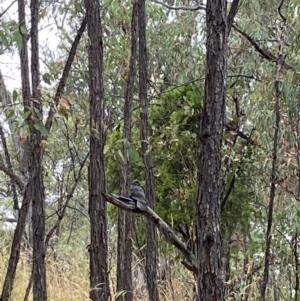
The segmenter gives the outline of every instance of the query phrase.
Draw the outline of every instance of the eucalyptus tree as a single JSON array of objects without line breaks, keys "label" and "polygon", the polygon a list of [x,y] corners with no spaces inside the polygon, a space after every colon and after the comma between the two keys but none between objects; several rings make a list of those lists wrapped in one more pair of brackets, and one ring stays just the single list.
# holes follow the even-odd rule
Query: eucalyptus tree
[{"label": "eucalyptus tree", "polygon": [[41,127],[43,127],[42,118],[41,90],[40,81],[39,58],[38,27],[39,2],[33,0],[30,5],[31,21],[31,29],[30,33],[31,47],[31,87],[30,82],[26,23],[25,18],[25,2],[21,0],[18,3],[19,23],[22,43],[20,49],[21,72],[24,112],[28,112],[26,121],[29,131],[24,146],[23,173],[28,175],[27,183],[24,186],[23,200],[17,227],[15,232],[9,264],[1,296],[1,300],[9,300],[10,298],[18,260],[20,255],[20,248],[21,240],[24,230],[27,215],[30,204],[32,201],[32,226],[34,230],[33,235],[33,263],[32,267],[33,287],[33,300],[47,300],[45,259],[45,247],[44,243],[45,233],[44,189],[43,184],[42,161],[41,145],[42,137]]},{"label": "eucalyptus tree", "polygon": [[[132,107],[136,73],[137,49],[137,40],[138,36],[137,33],[138,29],[137,25],[138,13],[138,2],[134,0],[132,7],[131,31],[130,39],[131,37],[130,57],[128,67],[128,73],[126,86],[124,96],[124,126],[123,135],[124,139],[123,154],[124,159],[121,165],[121,195],[129,195],[130,180],[131,174],[131,164],[129,150],[129,146],[131,142],[132,130]],[[133,220],[131,214],[122,210],[119,210],[118,219],[118,244],[117,267],[117,292],[125,291],[125,296],[119,296],[117,300],[124,300],[129,301],[133,300],[132,267],[132,226]]]},{"label": "eucalyptus tree", "polygon": [[105,100],[103,76],[104,72],[103,57],[103,42],[101,18],[101,8],[100,3],[92,0],[85,0],[88,34],[90,39],[89,52],[89,83],[90,105],[90,142],[89,183],[89,211],[91,227],[90,232],[91,239],[89,248],[90,256],[90,298],[93,300],[108,300],[110,295],[108,274],[107,257],[107,223],[106,204],[101,194],[105,191],[104,149],[107,126],[105,122]]}]

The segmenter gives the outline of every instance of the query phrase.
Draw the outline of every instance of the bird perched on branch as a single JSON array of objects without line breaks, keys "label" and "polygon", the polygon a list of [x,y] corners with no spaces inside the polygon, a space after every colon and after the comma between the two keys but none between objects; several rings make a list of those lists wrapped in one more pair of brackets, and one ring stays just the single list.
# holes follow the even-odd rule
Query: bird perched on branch
[{"label": "bird perched on branch", "polygon": [[145,194],[144,190],[141,185],[140,181],[136,180],[134,180],[131,185],[130,190],[130,196],[128,197],[120,196],[112,194],[111,195],[115,198],[119,200],[128,205],[135,207],[134,211],[138,212],[143,211],[147,211],[148,208],[145,196]]},{"label": "bird perched on branch", "polygon": [[140,181],[136,180],[134,180],[131,185],[130,190],[130,198],[134,200],[136,204],[136,207],[141,210],[144,211],[147,206],[147,203],[144,190],[142,186],[141,185]]}]

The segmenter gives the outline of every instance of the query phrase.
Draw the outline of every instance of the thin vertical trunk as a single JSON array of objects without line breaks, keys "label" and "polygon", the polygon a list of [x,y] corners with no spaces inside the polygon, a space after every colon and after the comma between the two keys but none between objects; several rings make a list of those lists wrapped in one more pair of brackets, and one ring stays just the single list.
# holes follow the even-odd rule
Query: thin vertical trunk
[{"label": "thin vertical trunk", "polygon": [[[3,107],[7,106],[12,105],[12,103],[10,95],[7,90],[6,87],[2,74],[1,69],[0,72],[0,95]],[[0,134],[4,152],[6,164],[6,165],[13,173],[13,169],[11,161],[11,157],[9,153],[7,145],[6,140],[2,126],[1,127]],[[8,123],[10,130],[13,134],[12,135],[13,142],[14,144],[14,148],[16,153],[20,154],[19,139],[19,137],[17,133],[13,133],[13,128],[12,126],[13,122],[7,118],[6,122]],[[11,188],[13,197],[13,201],[14,205],[13,209],[17,212],[20,208],[19,209],[18,196],[16,186],[13,180],[11,180]]]},{"label": "thin vertical trunk", "polygon": [[[139,91],[140,105],[141,139],[143,156],[145,168],[145,195],[148,202],[148,206],[154,210],[155,205],[155,194],[154,185],[153,162],[150,141],[148,117],[148,107],[149,105],[147,95],[147,57],[146,34],[146,23],[145,0],[138,0],[138,17],[139,39]],[[146,261],[146,271],[148,292],[150,301],[158,301],[159,297],[157,279],[157,268],[158,252],[156,242],[156,233],[154,224],[148,220],[147,223],[147,238]]]},{"label": "thin vertical trunk", "polygon": [[[296,232],[294,236],[293,254],[295,265],[294,263],[295,269],[295,282],[294,289],[295,291],[294,300],[297,301],[299,300],[300,280],[300,265],[299,250],[298,246],[299,238],[298,232]],[[299,114],[298,114],[296,132],[296,137],[298,154],[300,154],[300,118]],[[297,163],[298,175],[297,196],[299,200],[300,198],[300,156],[297,156]],[[298,100],[298,112],[300,111],[300,100]]]},{"label": "thin vertical trunk", "polygon": [[200,147],[199,187],[197,205],[198,229],[198,238],[197,236],[199,268],[198,283],[199,301],[220,301],[224,300],[224,276],[221,271],[221,244],[220,221],[220,196],[221,192],[220,185],[221,150],[225,110],[225,89],[227,69],[227,37],[226,0],[212,0],[207,2],[206,15],[207,33],[206,52],[206,67],[205,90],[203,113],[201,122]]},{"label": "thin vertical trunk", "polygon": [[22,205],[19,214],[17,225],[15,230],[11,248],[7,271],[4,282],[3,286],[0,301],[8,301],[12,299],[10,297],[12,292],[17,266],[19,260],[21,247],[21,241],[24,233],[28,211],[30,203],[31,197],[31,191],[29,186],[27,185],[25,189]]},{"label": "thin vertical trunk", "polygon": [[[30,154],[28,168],[30,178],[29,185],[31,186],[32,208],[33,249],[33,269],[32,273],[33,277],[33,300],[40,301],[47,300],[46,278],[45,255],[45,246],[44,242],[45,238],[45,218],[44,195],[42,164],[42,154],[40,144],[41,146],[42,134],[36,127],[31,135],[30,144]],[[39,61],[38,26],[39,16],[39,9],[40,5],[39,0],[32,0],[30,5],[31,13],[31,30],[30,34],[31,38],[31,70],[32,92],[32,107],[36,110],[31,114],[37,119],[27,121],[35,126],[36,122],[43,122],[36,112],[40,113],[39,115],[42,116],[41,94],[40,80]]]},{"label": "thin vertical trunk", "polygon": [[[133,301],[132,286],[132,275],[131,271],[132,259],[132,214],[123,210],[119,209],[118,222],[118,244],[117,267],[117,292],[124,291],[124,293],[117,298],[117,301]],[[124,139],[130,143],[131,143],[131,134],[132,104],[134,88],[135,70],[137,51],[137,1],[134,1],[133,4],[131,26],[131,52],[128,71],[127,84],[125,93],[124,112]],[[124,143],[123,153],[124,159],[121,171],[121,195],[129,195],[130,184],[131,166],[130,162],[128,144]]]},{"label": "thin vertical trunk", "polygon": [[90,231],[90,293],[90,299],[94,301],[105,301],[110,299],[107,258],[107,228],[106,205],[101,193],[105,191],[105,181],[104,158],[103,152],[105,143],[105,101],[103,75],[103,47],[101,17],[101,7],[99,1],[89,0],[85,0],[87,26],[90,44],[89,47],[89,82],[90,104],[90,150],[89,181],[89,213],[91,226]]},{"label": "thin vertical trunk", "polygon": [[[283,56],[280,52],[277,65],[276,80],[274,84],[275,90],[275,115],[274,138],[272,156],[272,164],[270,180],[271,181],[270,196],[268,209],[266,237],[265,258],[263,279],[261,287],[261,300],[264,301],[266,300],[266,291],[269,279],[269,269],[271,258],[271,247],[272,233],[273,215],[275,195],[277,182],[276,183],[277,173],[277,159],[278,145],[278,141],[280,126],[280,90],[279,86],[280,74],[282,65],[281,65],[280,61]],[[279,51],[282,52],[283,50],[281,44],[280,46]]]},{"label": "thin vertical trunk", "polygon": [[[31,188],[28,182],[24,190],[22,205],[19,213],[17,225],[14,233],[7,270],[2,290],[1,297],[0,301],[6,301],[10,300],[18,262],[19,261],[21,244],[22,238],[25,230],[26,222],[27,217],[31,200]],[[29,71],[27,43],[27,36],[21,32],[23,32],[20,28],[20,32],[22,36],[22,47],[20,53],[21,78],[22,82],[22,93],[24,108],[25,112],[30,106],[30,101],[31,97],[29,79]],[[20,150],[21,167],[21,171],[24,175],[27,170],[28,162],[28,152],[24,150],[29,146],[28,140],[25,144],[24,148]],[[18,5],[19,27],[23,26],[22,27],[26,28],[25,15],[25,4],[24,0],[18,0]]]}]

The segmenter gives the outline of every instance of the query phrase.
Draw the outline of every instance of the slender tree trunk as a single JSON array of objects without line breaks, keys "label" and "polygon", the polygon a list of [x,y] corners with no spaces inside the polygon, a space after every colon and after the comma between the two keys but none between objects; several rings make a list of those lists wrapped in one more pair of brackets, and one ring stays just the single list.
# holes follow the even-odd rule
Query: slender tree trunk
[{"label": "slender tree trunk", "polygon": [[28,168],[30,179],[28,185],[31,185],[32,209],[33,246],[33,300],[40,301],[47,300],[46,275],[45,258],[45,218],[44,195],[42,164],[42,153],[40,145],[41,145],[42,135],[37,126],[37,122],[43,123],[36,112],[40,113],[39,115],[42,116],[41,94],[40,80],[39,61],[38,28],[40,0],[32,0],[30,5],[31,11],[31,70],[32,94],[34,101],[32,101],[32,105],[36,111],[31,114],[37,119],[29,121],[35,128],[31,135],[30,146],[30,154]]},{"label": "slender tree trunk", "polygon": [[107,259],[107,228],[106,205],[101,193],[105,191],[105,183],[104,156],[103,151],[105,143],[105,101],[103,75],[103,47],[101,17],[101,7],[99,1],[89,0],[85,0],[86,14],[89,39],[90,43],[89,48],[89,80],[90,102],[90,154],[89,177],[89,213],[91,226],[90,233],[90,299],[94,301],[104,301],[108,300],[110,296]]},{"label": "slender tree trunk", "polygon": [[[283,47],[284,46],[280,45],[277,65],[276,80],[274,84],[275,90],[275,116],[274,135],[272,157],[272,164],[270,180],[271,184],[270,192],[270,196],[268,210],[266,236],[265,257],[264,268],[264,272],[263,279],[261,287],[261,300],[264,301],[266,300],[266,291],[269,280],[269,269],[271,258],[271,248],[273,217],[274,204],[275,196],[277,181],[277,161],[278,143],[280,127],[280,90],[279,86],[280,76],[282,66],[281,63],[281,59],[286,55],[283,52]],[[280,39],[283,37],[279,37]]]},{"label": "slender tree trunk", "polygon": [[[31,188],[28,181],[28,184],[23,188],[24,190],[22,205],[19,213],[17,225],[14,233],[8,265],[7,271],[4,282],[1,295],[1,301],[6,301],[10,300],[18,262],[19,261],[21,244],[22,239],[25,229],[28,212],[31,200]],[[22,47],[20,53],[21,78],[22,82],[22,92],[23,102],[25,110],[30,107],[30,103],[31,95],[30,91],[29,74],[28,54],[27,45],[27,37],[20,28],[20,32],[22,35]],[[28,162],[28,153],[26,150],[29,145],[28,140],[20,151],[20,159],[21,171],[24,175],[27,170]],[[25,4],[24,0],[18,0],[18,5],[19,25],[26,28],[25,15]]]},{"label": "slender tree trunk", "polygon": [[[151,150],[148,119],[148,104],[149,106],[147,95],[147,57],[146,34],[146,23],[145,4],[145,0],[138,0],[138,17],[139,39],[139,90],[140,106],[141,110],[140,114],[141,128],[141,139],[143,156],[145,168],[145,195],[148,202],[148,206],[154,210],[155,204],[154,175],[153,172],[153,162]],[[158,252],[156,242],[156,233],[154,224],[148,220],[147,223],[147,238],[146,261],[146,271],[148,292],[150,301],[159,301],[159,296],[157,280],[157,268]]]},{"label": "slender tree trunk", "polygon": [[220,221],[220,184],[221,150],[225,110],[225,90],[227,67],[227,37],[226,0],[212,0],[207,2],[206,14],[207,34],[207,38],[206,47],[207,51],[206,58],[206,72],[204,106],[201,124],[200,143],[200,155],[199,186],[197,206],[198,226],[198,252],[199,268],[198,283],[199,301],[220,301],[224,300],[224,276],[221,270],[221,244]]},{"label": "slender tree trunk", "polygon": [[[119,209],[118,222],[118,244],[117,267],[117,292],[123,291],[126,292],[117,298],[117,301],[132,301],[133,299],[132,275],[131,271],[132,259],[132,214],[123,210]],[[131,143],[131,126],[132,112],[131,114],[134,88],[135,68],[137,53],[137,1],[133,2],[131,29],[131,52],[128,71],[127,84],[125,93],[124,112],[124,139],[130,143]],[[124,143],[123,153],[124,159],[121,172],[121,195],[129,195],[130,183],[131,167],[129,155],[128,143]]]},{"label": "slender tree trunk", "polygon": [[24,196],[21,208],[19,212],[19,216],[12,243],[8,265],[7,271],[3,286],[0,301],[8,301],[12,299],[10,297],[12,292],[17,266],[20,255],[21,243],[26,224],[26,220],[31,199],[31,192],[28,184],[25,189]]},{"label": "slender tree trunk", "polygon": [[[6,87],[2,74],[1,69],[0,72],[0,95],[2,102],[2,104],[4,107],[12,104],[10,96],[6,88]],[[9,170],[13,172],[13,168],[12,166],[10,153],[9,153],[7,144],[2,125],[1,127],[0,125],[0,134],[4,152],[6,165],[9,169]],[[16,185],[12,179],[11,182],[11,188],[13,197],[13,201],[14,205],[13,208],[17,213],[19,209],[18,198],[18,197]],[[18,155],[20,152],[19,141],[19,137],[17,133],[14,133],[12,136],[13,141],[15,150]],[[12,124],[11,120],[7,119],[7,122],[9,125],[11,132],[13,132]]]}]

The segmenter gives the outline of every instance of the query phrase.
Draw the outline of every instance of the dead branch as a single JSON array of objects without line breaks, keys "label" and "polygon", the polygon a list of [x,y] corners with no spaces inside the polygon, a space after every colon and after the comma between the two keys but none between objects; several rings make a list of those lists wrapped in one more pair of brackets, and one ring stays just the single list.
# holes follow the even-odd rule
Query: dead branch
[{"label": "dead branch", "polygon": [[147,206],[142,210],[137,210],[137,209],[134,203],[130,204],[131,203],[125,203],[111,195],[107,193],[101,193],[106,201],[124,210],[136,213],[140,213],[145,216],[153,222],[159,230],[171,244],[172,244],[184,255],[186,259],[183,263],[188,269],[197,274],[198,269],[197,260],[195,256],[188,248],[185,243],[182,242],[174,232],[161,217],[158,216],[152,209]]}]

